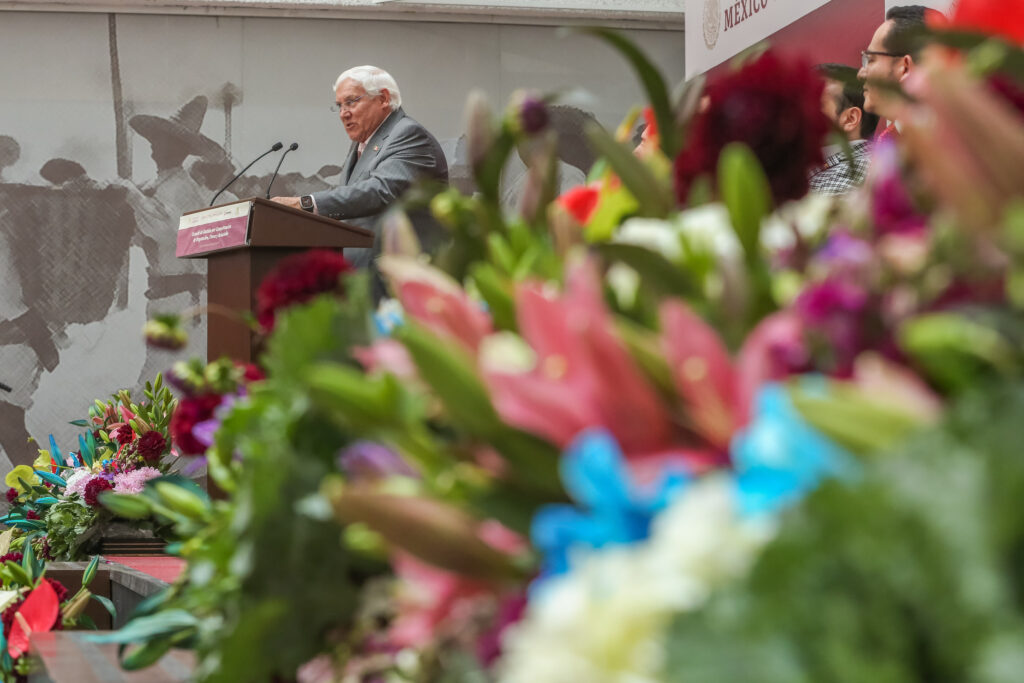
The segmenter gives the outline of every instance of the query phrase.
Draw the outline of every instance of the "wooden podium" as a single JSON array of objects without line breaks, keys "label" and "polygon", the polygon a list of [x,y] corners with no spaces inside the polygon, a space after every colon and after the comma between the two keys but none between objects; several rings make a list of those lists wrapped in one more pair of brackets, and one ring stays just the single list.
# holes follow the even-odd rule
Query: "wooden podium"
[{"label": "wooden podium", "polygon": [[[196,221],[218,209],[225,211],[234,211],[236,226],[226,226],[227,220],[199,223],[198,227],[209,233],[222,223],[226,234],[230,227],[239,228],[226,242],[211,238],[209,247],[191,247],[192,253],[182,256],[182,238],[184,227],[179,226],[178,251],[179,258],[204,258],[208,263],[208,303],[242,313],[256,310],[256,291],[263,277],[285,256],[313,248],[343,249],[373,246],[374,234],[369,230],[292,208],[261,198],[250,198],[208,209],[188,212],[182,216],[182,226],[190,216]],[[251,330],[238,320],[219,315],[209,315],[208,319],[207,362],[226,356],[242,362],[254,362],[257,350]]]}]

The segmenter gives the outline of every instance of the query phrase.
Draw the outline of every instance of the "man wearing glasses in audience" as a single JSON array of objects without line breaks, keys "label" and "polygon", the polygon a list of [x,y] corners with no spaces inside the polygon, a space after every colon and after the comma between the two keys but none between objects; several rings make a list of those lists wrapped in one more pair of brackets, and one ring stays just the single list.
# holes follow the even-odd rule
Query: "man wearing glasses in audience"
[{"label": "man wearing glasses in audience", "polygon": [[[352,143],[341,174],[342,183],[335,187],[300,197],[273,197],[277,202],[370,229],[377,235],[373,249],[346,249],[346,256],[353,265],[375,270],[374,261],[381,247],[380,223],[383,215],[417,180],[425,179],[448,184],[447,164],[440,144],[423,126],[405,114],[401,106],[401,94],[393,77],[382,69],[372,66],[358,66],[343,72],[336,80],[334,87],[336,98],[331,110],[337,113]],[[428,251],[438,248],[446,233],[426,211],[410,213],[410,218],[423,248]],[[374,294],[378,298],[384,294],[383,283],[374,276]]]},{"label": "man wearing glasses in audience", "polygon": [[863,183],[870,158],[870,141],[878,124],[879,116],[864,112],[864,97],[862,85],[857,78],[857,71],[853,66],[831,63],[818,65],[816,69],[826,82],[822,97],[822,111],[847,141],[849,147],[839,144],[831,144],[823,149],[824,165],[812,172],[809,179],[811,190],[825,195],[836,196],[845,194]]},{"label": "man wearing glasses in audience", "polygon": [[890,120],[890,125],[879,135],[878,140],[898,136],[899,125],[895,118],[900,95],[889,91],[889,87],[899,85],[912,73],[922,45],[920,32],[924,28],[926,13],[935,11],[918,5],[892,7],[886,14],[886,19],[875,32],[867,49],[862,52],[862,66],[857,75],[864,81],[864,110]]}]

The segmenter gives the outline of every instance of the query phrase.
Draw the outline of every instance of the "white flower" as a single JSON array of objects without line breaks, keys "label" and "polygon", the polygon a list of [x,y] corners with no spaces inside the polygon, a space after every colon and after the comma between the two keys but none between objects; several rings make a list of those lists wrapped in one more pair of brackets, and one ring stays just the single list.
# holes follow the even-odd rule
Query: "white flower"
[{"label": "white flower", "polygon": [[676,614],[701,608],[714,590],[743,576],[772,532],[771,527],[738,518],[733,480],[723,476],[705,478],[693,485],[653,522],[650,539],[634,546],[615,546],[595,551],[583,559],[571,573],[550,579],[536,590],[523,621],[508,630],[504,640],[504,654],[498,668],[501,683],[655,683],[660,680],[665,658],[665,630]]}]

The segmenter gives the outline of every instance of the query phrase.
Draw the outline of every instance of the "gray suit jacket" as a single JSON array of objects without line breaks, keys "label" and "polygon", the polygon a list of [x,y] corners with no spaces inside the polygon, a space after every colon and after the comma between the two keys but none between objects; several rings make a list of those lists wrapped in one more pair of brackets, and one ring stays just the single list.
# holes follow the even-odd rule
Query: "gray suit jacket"
[{"label": "gray suit jacket", "polygon": [[[374,260],[381,248],[380,221],[385,212],[417,180],[430,179],[444,183],[448,182],[447,163],[440,144],[425,128],[399,108],[387,117],[367,142],[362,156],[357,156],[358,144],[353,141],[342,174],[345,184],[312,194],[319,214],[370,229],[377,235],[373,249],[346,249],[346,256],[354,266],[375,269]],[[433,250],[444,240],[445,232],[426,211],[411,213],[410,218],[422,245],[427,252]]]}]

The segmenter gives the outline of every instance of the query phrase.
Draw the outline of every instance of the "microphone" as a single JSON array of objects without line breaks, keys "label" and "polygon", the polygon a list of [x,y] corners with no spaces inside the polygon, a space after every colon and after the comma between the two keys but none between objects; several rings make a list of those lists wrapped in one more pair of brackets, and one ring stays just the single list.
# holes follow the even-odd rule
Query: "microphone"
[{"label": "microphone", "polygon": [[12,388],[4,383],[0,382],[0,390],[2,390],[6,392],[12,392]]},{"label": "microphone", "polygon": [[265,198],[269,200],[272,185],[277,176],[285,157],[290,152],[296,150],[299,146],[297,142],[293,142],[285,151],[281,156],[269,183]]},{"label": "microphone", "polygon": [[284,146],[281,142],[276,142],[270,149],[259,156],[247,165],[222,188],[212,198],[209,206],[212,206],[218,197],[250,168],[258,161],[269,154],[279,150]]}]

